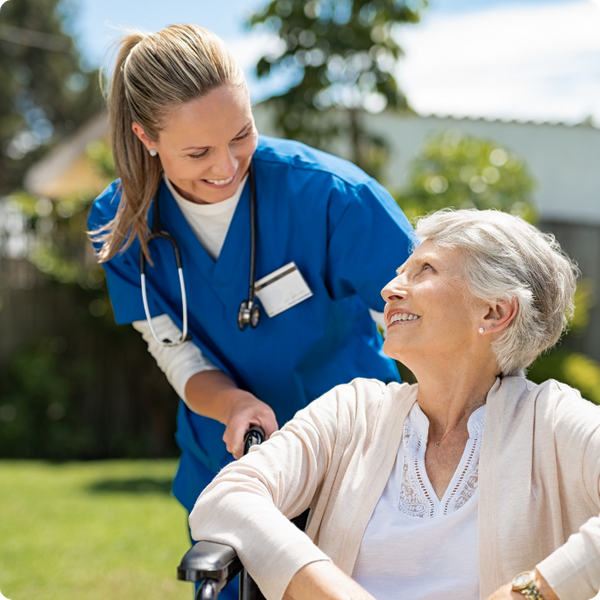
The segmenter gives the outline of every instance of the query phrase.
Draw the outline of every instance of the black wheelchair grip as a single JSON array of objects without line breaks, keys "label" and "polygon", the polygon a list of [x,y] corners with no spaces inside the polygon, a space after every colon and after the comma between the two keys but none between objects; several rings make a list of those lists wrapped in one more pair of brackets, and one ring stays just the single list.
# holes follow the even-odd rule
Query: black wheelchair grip
[{"label": "black wheelchair grip", "polygon": [[241,563],[234,550],[229,546],[215,542],[201,541],[195,544],[183,557],[177,571],[178,579],[184,581],[200,582],[206,579],[215,579],[223,585],[235,577],[242,569]]},{"label": "black wheelchair grip", "polygon": [[244,436],[244,455],[248,453],[249,450],[252,446],[261,444],[264,440],[265,436],[264,430],[259,426],[251,426],[247,431]]}]

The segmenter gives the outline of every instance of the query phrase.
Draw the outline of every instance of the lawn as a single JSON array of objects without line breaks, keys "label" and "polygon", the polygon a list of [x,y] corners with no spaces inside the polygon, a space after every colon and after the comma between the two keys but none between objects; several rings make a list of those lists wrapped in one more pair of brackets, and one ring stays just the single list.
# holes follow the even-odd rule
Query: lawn
[{"label": "lawn", "polygon": [[191,584],[176,581],[176,566],[189,545],[185,511],[168,492],[177,463],[171,460],[151,461],[110,461],[54,464],[41,462],[0,460],[0,592],[11,600],[193,600]]}]

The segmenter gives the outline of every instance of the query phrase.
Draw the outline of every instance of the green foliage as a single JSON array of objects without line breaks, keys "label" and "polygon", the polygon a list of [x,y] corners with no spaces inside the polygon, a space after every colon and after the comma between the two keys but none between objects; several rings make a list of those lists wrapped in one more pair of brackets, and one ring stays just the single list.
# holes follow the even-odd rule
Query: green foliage
[{"label": "green foliage", "polygon": [[[366,132],[361,122],[361,114],[365,111],[378,112],[389,106],[399,109],[407,109],[407,102],[393,74],[393,70],[402,52],[394,36],[399,25],[419,21],[418,11],[428,3],[394,0],[271,0],[261,12],[252,16],[249,21],[250,27],[261,27],[270,32],[275,32],[281,41],[279,50],[260,59],[257,65],[257,76],[264,77],[275,72],[293,74],[295,81],[288,91],[270,100],[277,126],[284,137],[298,140],[323,149],[343,132],[349,132],[354,161],[361,167],[371,172],[383,163],[386,155],[385,141]],[[342,119],[332,114],[331,107],[343,112]]]},{"label": "green foliage", "polygon": [[14,0],[3,4],[0,13],[0,125],[0,138],[3,142],[0,148],[0,195],[5,194],[21,185],[21,179],[27,168],[43,155],[51,144],[56,143],[100,108],[102,99],[97,81],[97,72],[86,71],[80,64],[80,57],[72,38],[65,30],[69,28],[76,5],[73,0]]},{"label": "green foliage", "polygon": [[493,208],[521,216],[529,221],[534,222],[537,216],[532,197],[535,186],[533,178],[523,160],[508,149],[493,141],[469,136],[455,129],[451,129],[435,134],[426,140],[419,149],[418,156],[412,163],[407,188],[395,196],[400,206],[410,220],[428,213],[447,207],[458,209],[471,208],[484,209]]},{"label": "green foliage", "polygon": [[[539,357],[528,371],[528,378],[539,383],[551,378],[567,384],[579,390],[584,398],[600,405],[600,362],[584,354],[570,351],[562,347],[556,347],[549,352]],[[589,312],[594,305],[593,288],[593,281],[589,279],[584,279],[579,282],[575,296],[575,311],[570,323],[570,330],[567,337],[572,336],[577,337],[584,333],[590,319]]]},{"label": "green foliage", "polygon": [[75,390],[90,377],[91,365],[82,358],[69,361],[60,360],[60,354],[65,350],[66,342],[62,337],[43,340],[32,347],[24,348],[14,354],[9,367],[7,391],[3,396],[0,408],[0,455],[6,457],[37,457],[41,456],[64,459],[74,456],[85,456],[95,441],[91,432],[78,426],[74,404],[76,400]]},{"label": "green foliage", "polygon": [[595,305],[594,290],[594,280],[587,278],[579,281],[574,299],[575,307],[575,311],[570,323],[570,328],[569,335],[576,337],[582,336],[585,332],[590,321],[590,310]]},{"label": "green foliage", "polygon": [[580,391],[583,397],[600,406],[600,363],[581,353],[571,352],[562,348],[556,348],[549,353],[539,358],[528,371],[528,378],[537,383],[543,382],[551,378],[564,383]]}]

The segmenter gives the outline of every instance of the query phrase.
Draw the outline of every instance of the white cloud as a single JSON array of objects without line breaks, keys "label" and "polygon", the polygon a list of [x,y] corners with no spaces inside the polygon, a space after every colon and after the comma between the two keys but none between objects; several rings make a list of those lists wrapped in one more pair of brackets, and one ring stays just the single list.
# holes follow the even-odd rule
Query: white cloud
[{"label": "white cloud", "polygon": [[473,116],[576,122],[592,114],[600,124],[600,11],[590,1],[582,1],[543,5],[520,5],[514,4],[450,16],[430,14],[420,25],[403,28],[398,39],[407,54],[398,67],[398,76],[410,103],[418,112]]}]

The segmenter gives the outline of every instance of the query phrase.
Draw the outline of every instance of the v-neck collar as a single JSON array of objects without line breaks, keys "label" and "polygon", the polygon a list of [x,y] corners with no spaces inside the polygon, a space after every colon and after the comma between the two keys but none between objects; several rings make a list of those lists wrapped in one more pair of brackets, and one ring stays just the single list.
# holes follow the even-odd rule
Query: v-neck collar
[{"label": "v-neck collar", "polygon": [[[247,182],[243,190],[231,222],[219,256],[215,262],[199,241],[163,180],[160,186],[159,193],[160,215],[162,228],[173,236],[180,246],[185,278],[186,264],[193,264],[195,269],[201,273],[217,294],[219,288],[226,287],[232,280],[236,282],[246,274],[246,280],[249,262],[250,248],[250,230],[249,187]],[[246,256],[248,260],[239,259]]]},{"label": "v-neck collar", "polygon": [[[478,467],[481,445],[481,441],[485,420],[486,405],[481,406],[470,415],[468,422],[469,438],[450,482],[441,498],[438,497],[426,471],[425,462],[429,425],[429,420],[416,402],[409,413],[404,426],[405,436],[403,442],[403,460],[401,485],[413,489],[405,496],[411,498],[411,506],[415,496],[421,499],[423,506],[431,510],[430,517],[438,517],[452,513],[447,511],[454,497],[461,494],[468,485],[466,474],[471,472]],[[416,440],[411,439],[412,435],[416,435]],[[409,511],[402,511],[411,516]]]}]

